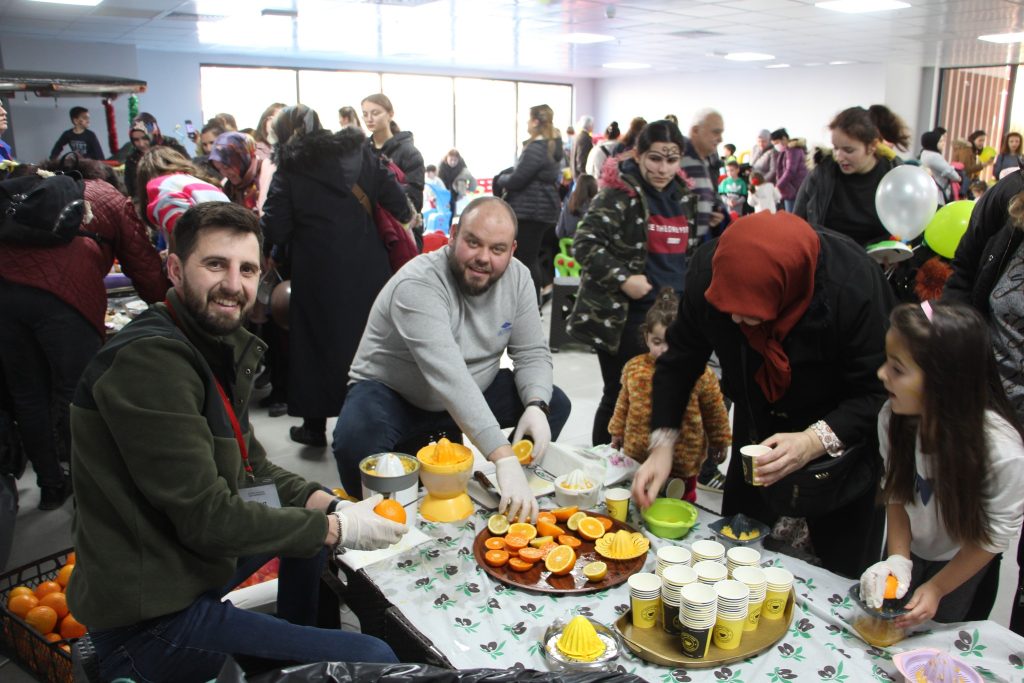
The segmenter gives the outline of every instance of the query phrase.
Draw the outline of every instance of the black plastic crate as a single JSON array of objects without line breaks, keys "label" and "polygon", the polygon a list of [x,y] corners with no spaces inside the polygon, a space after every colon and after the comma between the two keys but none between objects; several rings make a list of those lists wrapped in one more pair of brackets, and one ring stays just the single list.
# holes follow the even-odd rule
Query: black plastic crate
[{"label": "black plastic crate", "polygon": [[11,589],[20,585],[34,586],[42,581],[55,579],[67,556],[73,550],[70,548],[1,574],[0,575],[0,644],[19,662],[40,680],[49,683],[73,683],[72,654],[62,649],[61,645],[69,645],[69,641],[48,642],[42,635],[23,620],[8,610],[6,606]]}]

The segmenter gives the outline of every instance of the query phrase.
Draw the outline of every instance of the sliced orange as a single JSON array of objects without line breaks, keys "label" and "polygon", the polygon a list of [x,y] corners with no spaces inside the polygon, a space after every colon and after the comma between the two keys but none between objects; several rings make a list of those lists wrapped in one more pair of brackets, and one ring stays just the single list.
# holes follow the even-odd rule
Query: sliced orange
[{"label": "sliced orange", "polygon": [[574,548],[578,548],[582,543],[579,539],[573,536],[566,534],[564,534],[559,536],[557,540],[560,545],[568,546]]},{"label": "sliced orange", "polygon": [[583,568],[583,575],[590,581],[595,582],[604,579],[607,574],[607,563],[600,561],[596,561],[587,564]]},{"label": "sliced orange", "polygon": [[488,529],[492,534],[501,535],[506,533],[509,527],[509,522],[506,516],[502,514],[497,514],[489,516],[487,524]]},{"label": "sliced orange", "polygon": [[524,522],[517,522],[510,525],[507,533],[510,535],[521,535],[526,537],[528,541],[534,539],[538,534],[538,530],[534,525]]},{"label": "sliced orange", "polygon": [[540,547],[543,554],[543,557],[545,560],[552,550],[560,546],[554,542],[550,542]]},{"label": "sliced orange", "polygon": [[530,570],[534,566],[533,563],[517,558],[511,558],[509,561],[509,568],[517,572],[524,572]]},{"label": "sliced orange", "polygon": [[557,520],[553,514],[549,511],[541,511],[538,516],[538,521],[546,522],[551,524],[555,524]]},{"label": "sliced orange", "polygon": [[895,576],[890,574],[886,579],[886,583],[884,593],[884,599],[895,599],[898,587],[898,581]]},{"label": "sliced orange", "polygon": [[544,522],[538,522],[537,526],[537,530],[541,536],[551,536],[555,538],[565,533],[565,530],[557,525]]},{"label": "sliced orange", "polygon": [[514,454],[515,454],[521,465],[529,465],[532,461],[533,444],[531,441],[525,440],[520,440],[511,445]]},{"label": "sliced orange", "polygon": [[606,531],[605,527],[599,519],[592,517],[587,517],[578,521],[577,531],[582,538],[593,541],[602,537]]},{"label": "sliced orange", "polygon": [[527,547],[520,550],[518,554],[518,558],[531,564],[540,561],[544,556],[544,551],[538,548]]},{"label": "sliced orange", "polygon": [[569,518],[566,522],[566,525],[570,531],[576,531],[578,527],[578,521],[588,515],[584,512],[577,512],[572,515]]},{"label": "sliced orange", "polygon": [[607,517],[601,516],[595,516],[595,518],[599,520],[604,527],[606,531],[611,530],[613,523],[611,519]]},{"label": "sliced orange", "polygon": [[526,547],[530,540],[521,534],[507,534],[504,539],[508,549],[517,551],[522,548]]},{"label": "sliced orange", "polygon": [[554,538],[550,536],[539,536],[536,538],[532,539],[529,543],[530,546],[537,548],[541,548],[546,545],[554,543]]},{"label": "sliced orange", "polygon": [[564,575],[570,573],[574,566],[576,559],[576,553],[571,547],[564,545],[559,545],[551,550],[545,559],[545,568],[555,575]]},{"label": "sliced orange", "polygon": [[492,537],[485,540],[484,546],[491,550],[505,550],[505,541],[500,537]]},{"label": "sliced orange", "polygon": [[551,512],[555,517],[557,521],[562,522],[566,521],[574,514],[578,511],[578,506],[566,506],[568,507],[563,507],[552,510]]},{"label": "sliced orange", "polygon": [[510,560],[509,553],[503,550],[489,550],[484,557],[486,563],[491,566],[496,567],[502,566]]}]

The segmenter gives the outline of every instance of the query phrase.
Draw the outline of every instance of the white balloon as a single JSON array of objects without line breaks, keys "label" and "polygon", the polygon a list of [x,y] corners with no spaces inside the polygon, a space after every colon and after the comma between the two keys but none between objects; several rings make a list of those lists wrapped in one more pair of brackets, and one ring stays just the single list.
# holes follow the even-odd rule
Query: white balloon
[{"label": "white balloon", "polygon": [[929,174],[921,167],[909,165],[900,165],[887,172],[877,187],[875,197],[875,205],[880,220],[889,232],[904,241],[910,241],[922,233],[936,212],[938,201],[935,183]]}]

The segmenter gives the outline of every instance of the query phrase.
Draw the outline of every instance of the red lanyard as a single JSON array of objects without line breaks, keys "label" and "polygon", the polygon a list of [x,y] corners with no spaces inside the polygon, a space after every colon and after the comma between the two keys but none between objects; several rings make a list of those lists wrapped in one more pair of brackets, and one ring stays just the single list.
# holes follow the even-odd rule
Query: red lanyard
[{"label": "red lanyard", "polygon": [[[244,468],[250,480],[255,480],[254,472],[249,461],[247,446],[244,440],[237,416],[229,399],[220,381],[214,376],[215,383],[224,408],[234,433],[243,463]],[[164,303],[173,321],[178,328],[182,329],[175,311],[169,300],[165,299]]]}]

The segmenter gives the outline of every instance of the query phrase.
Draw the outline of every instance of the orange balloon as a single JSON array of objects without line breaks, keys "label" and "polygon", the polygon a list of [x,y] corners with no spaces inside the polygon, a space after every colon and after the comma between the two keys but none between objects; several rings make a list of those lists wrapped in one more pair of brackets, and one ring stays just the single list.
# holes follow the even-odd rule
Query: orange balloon
[{"label": "orange balloon", "polygon": [[49,580],[48,581],[44,581],[37,585],[35,589],[35,593],[36,597],[41,598],[49,593],[62,592],[63,590],[62,586],[55,581]]},{"label": "orange balloon", "polygon": [[374,512],[381,516],[401,524],[405,524],[407,519],[406,511],[402,505],[397,501],[393,499],[384,499],[378,505],[374,507]]},{"label": "orange balloon", "polygon": [[63,639],[72,639],[79,638],[85,635],[87,631],[86,627],[75,619],[72,614],[68,614],[62,621],[60,625],[60,633]]},{"label": "orange balloon", "polygon": [[24,619],[28,612],[39,604],[39,599],[31,592],[27,594],[23,593],[9,597],[7,609],[22,619]]},{"label": "orange balloon", "polygon": [[40,605],[29,610],[25,617],[26,622],[40,633],[45,634],[51,632],[57,624],[57,613],[50,607]]},{"label": "orange balloon", "polygon": [[59,619],[61,619],[69,613],[65,594],[62,592],[49,593],[39,600],[40,605],[51,607],[56,612]]}]

